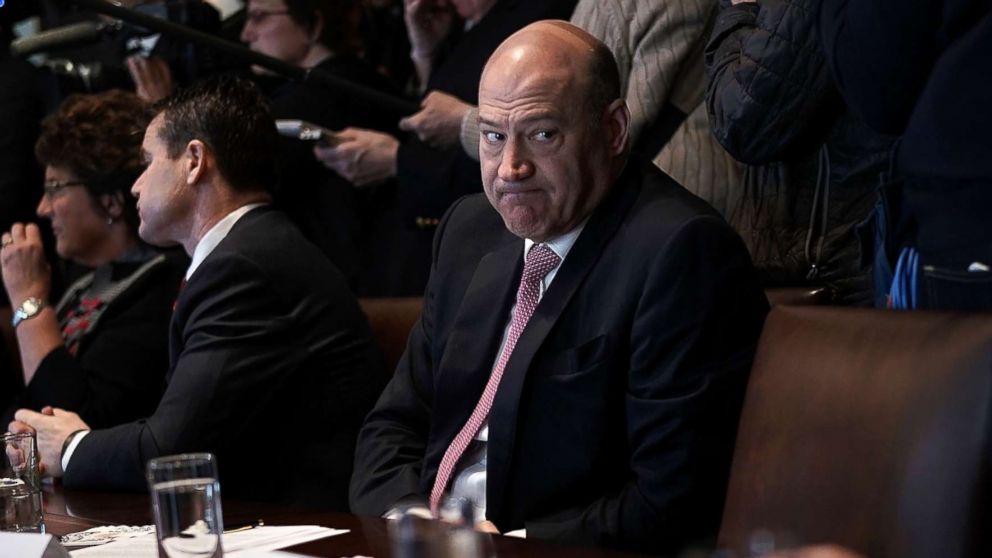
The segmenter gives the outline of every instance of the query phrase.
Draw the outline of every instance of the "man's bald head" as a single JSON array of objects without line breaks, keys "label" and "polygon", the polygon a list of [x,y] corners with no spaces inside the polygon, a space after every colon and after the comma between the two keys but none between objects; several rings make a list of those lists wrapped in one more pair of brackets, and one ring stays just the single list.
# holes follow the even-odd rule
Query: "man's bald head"
[{"label": "man's bald head", "polygon": [[497,48],[487,63],[482,75],[483,82],[489,72],[498,73],[502,79],[520,78],[521,73],[543,73],[566,70],[572,84],[583,87],[588,108],[597,115],[621,95],[619,71],[614,56],[606,45],[582,29],[565,21],[547,20],[530,24],[512,35]]},{"label": "man's bald head", "polygon": [[564,22],[548,21],[530,25],[507,39],[492,55],[483,74],[479,90],[480,159],[485,193],[512,233],[541,243],[575,229],[604,199],[625,165],[629,140],[629,112],[620,94],[618,72],[612,54],[603,44],[580,29]]}]

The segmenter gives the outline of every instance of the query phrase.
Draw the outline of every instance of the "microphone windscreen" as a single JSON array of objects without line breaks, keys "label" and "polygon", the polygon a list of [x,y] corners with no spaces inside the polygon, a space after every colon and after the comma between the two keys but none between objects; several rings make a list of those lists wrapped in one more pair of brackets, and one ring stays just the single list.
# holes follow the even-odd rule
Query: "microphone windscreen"
[{"label": "microphone windscreen", "polygon": [[35,53],[86,43],[95,42],[101,39],[104,29],[104,25],[96,22],[81,22],[45,31],[26,37],[17,39],[11,43],[10,51],[13,56],[28,56]]}]

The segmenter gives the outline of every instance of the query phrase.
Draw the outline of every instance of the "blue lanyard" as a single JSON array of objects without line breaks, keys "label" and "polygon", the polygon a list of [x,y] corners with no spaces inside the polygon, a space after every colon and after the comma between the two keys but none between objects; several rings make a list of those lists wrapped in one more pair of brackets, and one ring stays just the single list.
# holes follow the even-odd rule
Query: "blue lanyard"
[{"label": "blue lanyard", "polygon": [[911,247],[904,247],[900,253],[896,266],[890,291],[892,309],[912,310],[917,308],[917,281],[919,262],[919,256],[917,250]]}]

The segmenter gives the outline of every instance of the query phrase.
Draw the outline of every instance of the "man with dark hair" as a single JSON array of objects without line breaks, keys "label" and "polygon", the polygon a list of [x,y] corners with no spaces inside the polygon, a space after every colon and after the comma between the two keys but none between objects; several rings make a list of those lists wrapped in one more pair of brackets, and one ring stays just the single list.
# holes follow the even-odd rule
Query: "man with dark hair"
[{"label": "man with dark hair", "polygon": [[256,90],[237,80],[222,79],[216,81],[211,88],[193,88],[182,90],[157,104],[156,108],[163,116],[159,134],[170,158],[175,159],[184,151],[191,140],[199,139],[215,153],[219,170],[226,178],[232,188],[238,190],[267,190],[276,180],[276,168],[273,154],[277,152],[278,135],[263,99]]},{"label": "man with dark hair", "polygon": [[521,531],[528,537],[622,547],[667,554],[714,534],[720,518],[738,416],[750,363],[767,306],[742,242],[716,212],[648,163],[628,164],[630,114],[620,94],[617,71],[589,71],[611,55],[597,39],[564,22],[541,22],[525,28],[502,43],[487,63],[479,89],[480,153],[485,194],[458,200],[438,227],[423,315],[411,334],[407,353],[360,433],[350,500],[356,513],[387,514],[408,505],[438,516],[471,502],[479,530]]},{"label": "man with dark hair", "polygon": [[[384,381],[365,318],[338,271],[305,239],[283,214],[270,208],[265,185],[233,166],[246,155],[255,158],[254,167],[263,176],[271,166],[274,126],[253,86],[241,80],[221,79],[196,85],[165,102],[146,130],[143,147],[147,167],[131,189],[138,199],[141,237],[152,244],[181,244],[193,258],[176,305],[171,327],[169,384],[157,409],[148,419],[93,432],[74,414],[56,408],[51,416],[20,409],[10,430],[36,429],[42,460],[51,476],[62,476],[65,487],[143,491],[145,461],[156,456],[205,450],[217,454],[226,495],[344,509],[357,429]],[[275,450],[294,470],[273,483],[269,457]],[[322,434],[315,437],[309,425],[319,425]]]}]

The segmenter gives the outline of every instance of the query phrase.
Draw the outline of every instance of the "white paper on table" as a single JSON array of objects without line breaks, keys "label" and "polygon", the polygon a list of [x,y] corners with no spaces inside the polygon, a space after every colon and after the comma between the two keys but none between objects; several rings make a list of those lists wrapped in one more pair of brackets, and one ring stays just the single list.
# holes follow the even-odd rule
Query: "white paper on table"
[{"label": "white paper on table", "polygon": [[[225,555],[234,558],[251,555],[257,556],[262,552],[271,551],[324,538],[348,533],[350,531],[310,525],[312,526],[263,526],[224,535],[222,541]],[[118,540],[101,546],[75,550],[70,553],[74,558],[158,558],[157,538],[152,534],[131,538]]]},{"label": "white paper on table", "polygon": [[146,535],[154,532],[154,526],[150,525],[135,526],[119,525],[107,525],[95,527],[82,531],[65,535],[59,539],[64,546],[73,547],[91,546],[105,544],[120,539]]},{"label": "white paper on table", "polygon": [[224,554],[236,557],[239,551],[271,551],[328,537],[346,534],[350,530],[336,529],[312,525],[307,526],[263,526],[224,535],[223,540]]},{"label": "white paper on table", "polygon": [[49,544],[52,535],[33,533],[24,533],[0,532],[0,557],[23,558],[41,558]]}]

